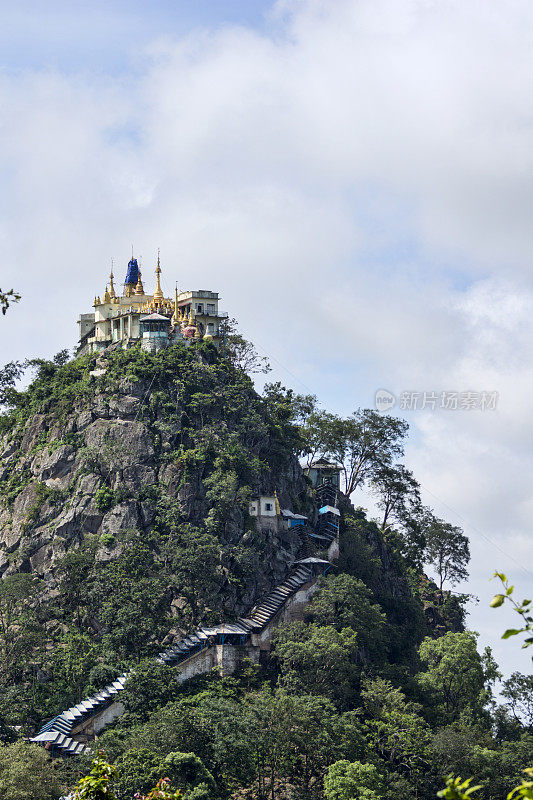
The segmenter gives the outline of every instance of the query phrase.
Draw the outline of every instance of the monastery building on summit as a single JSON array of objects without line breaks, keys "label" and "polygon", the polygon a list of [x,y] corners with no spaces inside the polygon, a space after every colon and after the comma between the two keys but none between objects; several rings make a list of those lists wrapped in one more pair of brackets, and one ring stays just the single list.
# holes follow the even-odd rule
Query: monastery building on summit
[{"label": "monastery building on summit", "polygon": [[218,311],[219,294],[210,290],[182,291],[175,289],[174,298],[165,297],[161,287],[161,271],[159,254],[155,271],[155,289],[151,295],[145,291],[137,259],[132,257],[128,265],[122,293],[116,294],[112,270],[103,295],[94,298],[94,312],[81,314],[78,320],[79,332],[78,355],[108,349],[127,348],[139,343],[145,349],[154,352],[180,339],[191,340],[202,338],[216,342],[222,337],[222,322],[228,315]]}]

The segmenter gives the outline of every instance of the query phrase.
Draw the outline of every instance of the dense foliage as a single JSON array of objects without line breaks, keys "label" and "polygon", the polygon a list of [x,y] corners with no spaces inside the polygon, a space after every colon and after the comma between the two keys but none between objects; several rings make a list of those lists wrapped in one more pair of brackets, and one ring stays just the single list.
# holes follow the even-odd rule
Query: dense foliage
[{"label": "dense foliage", "polygon": [[[37,722],[101,686],[121,669],[156,652],[171,628],[186,631],[200,621],[218,621],[245,602],[252,581],[262,586],[262,562],[276,559],[273,539],[257,533],[248,515],[248,500],[260,490],[273,493],[278,475],[295,464],[292,452],[299,435],[286,404],[269,402],[255,394],[249,377],[229,360],[220,358],[212,345],[200,343],[191,348],[177,345],[156,356],[135,349],[117,352],[104,359],[106,373],[95,378],[96,356],[68,360],[68,353],[59,353],[53,361],[35,360],[28,365],[36,376],[24,392],[14,388],[24,365],[10,364],[3,372],[4,413],[0,418],[6,441],[20,443],[30,422],[38,416],[43,430],[32,453],[52,452],[63,445],[75,452],[77,469],[70,485],[60,492],[35,481],[36,500],[24,524],[29,532],[44,518],[75,504],[84,475],[92,480],[95,511],[103,515],[132,502],[146,520],[142,532],[137,526],[99,535],[89,532],[59,553],[55,569],[56,592],[42,603],[43,584],[26,574],[7,574],[0,583],[0,710],[10,722],[31,730]],[[86,445],[83,434],[68,431],[76,409],[117,401],[128,391],[135,391],[141,401],[135,418],[150,434],[146,444],[159,468],[159,479],[136,485],[123,465],[137,456],[111,432],[98,447]],[[0,482],[3,503],[8,510],[33,477],[23,470],[8,468]],[[20,547],[10,558],[15,567],[25,572],[31,567]],[[291,498],[294,509],[302,510],[309,501],[303,481],[303,494]]]},{"label": "dense foliage", "polygon": [[[55,569],[53,590],[32,576],[26,554],[18,552],[0,584],[0,785],[4,798],[56,798],[77,783],[75,797],[131,799],[134,795],[202,800],[289,798],[339,800],[429,800],[443,787],[446,774],[475,775],[476,799],[500,800],[517,784],[533,758],[532,678],[515,673],[504,684],[503,705],[495,706],[491,692],[499,673],[489,651],[479,654],[475,634],[464,629],[463,598],[447,588],[465,576],[469,555],[465,534],[421,506],[416,478],[399,462],[407,429],[404,422],[360,409],[345,420],[318,410],[316,402],[271,383],[260,398],[238,360],[246,355],[241,345],[233,359],[221,357],[210,343],[171,347],[155,357],[137,349],[70,361],[64,352],[53,361],[34,361],[35,379],[24,392],[15,389],[22,365],[10,364],[0,379],[1,428],[8,443],[20,443],[36,414],[47,421],[34,452],[66,446],[74,453],[77,472],[73,483],[60,491],[39,483],[26,521],[30,532],[44,513],[70,507],[82,481],[91,486],[91,509],[99,519],[134,501],[142,511],[144,527],[85,534],[64,547]],[[233,678],[211,674],[179,684],[175,669],[154,663],[151,656],[176,633],[192,630],[197,624],[228,618],[268,586],[267,569],[279,556],[281,544],[257,529],[247,511],[251,496],[281,488],[296,511],[316,514],[312,489],[295,465],[295,455],[334,458],[342,465],[346,493],[363,486],[376,493],[383,515],[374,522],[341,497],[340,557],[299,620],[278,627],[270,657],[259,666],[246,662]],[[123,696],[126,713],[98,738],[104,754],[93,762],[52,763],[45,752],[17,739],[62,709],[103,686],[132,664],[136,669]],[[68,423],[85,406],[118,402],[127,390],[139,398],[134,417],[160,465],[158,480],[137,483],[127,477],[130,453],[123,441],[110,435],[96,448]],[[33,478],[15,467],[1,477],[4,507],[8,510]],[[460,797],[470,790],[463,779],[450,779],[442,797]],[[520,603],[526,634],[531,611]],[[436,583],[423,575],[422,564],[431,565]],[[511,597],[507,587],[495,605]]]}]

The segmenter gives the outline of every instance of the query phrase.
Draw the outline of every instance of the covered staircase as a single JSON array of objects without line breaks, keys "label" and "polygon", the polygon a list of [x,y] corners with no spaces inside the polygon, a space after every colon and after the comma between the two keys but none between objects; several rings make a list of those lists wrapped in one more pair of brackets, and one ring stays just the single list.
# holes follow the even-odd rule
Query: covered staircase
[{"label": "covered staircase", "polygon": [[[253,634],[260,634],[283,609],[288,599],[303,586],[329,570],[331,564],[323,559],[308,557],[295,563],[289,577],[265,596],[263,600],[254,606],[246,617],[239,617],[235,622],[222,624],[212,627],[201,627],[156,656],[157,662],[177,667],[207,648],[222,644],[245,644]],[[91,737],[85,729],[91,729],[95,716],[116,703],[131,673],[125,672],[113,682],[99,692],[58,715],[44,725],[36,736],[29,740],[43,746],[53,755],[80,755],[89,748],[85,742]]]}]

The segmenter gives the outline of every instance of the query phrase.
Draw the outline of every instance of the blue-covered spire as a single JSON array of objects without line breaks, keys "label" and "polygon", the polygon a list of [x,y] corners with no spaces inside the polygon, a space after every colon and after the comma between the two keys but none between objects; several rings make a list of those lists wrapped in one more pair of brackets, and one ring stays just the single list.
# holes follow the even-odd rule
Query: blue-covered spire
[{"label": "blue-covered spire", "polygon": [[127,271],[125,283],[126,285],[130,284],[136,285],[138,281],[139,275],[139,269],[137,259],[133,258],[129,261]]}]

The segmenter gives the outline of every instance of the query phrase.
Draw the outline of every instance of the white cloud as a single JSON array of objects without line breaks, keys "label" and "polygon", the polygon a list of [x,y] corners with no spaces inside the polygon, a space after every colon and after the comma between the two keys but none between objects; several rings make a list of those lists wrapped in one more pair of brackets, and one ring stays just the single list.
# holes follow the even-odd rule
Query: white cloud
[{"label": "white cloud", "polygon": [[[514,572],[516,566],[482,537],[487,536],[525,565],[530,559],[531,387],[533,212],[532,100],[533,54],[530,41],[533,7],[524,0],[497,1],[357,0],[286,2],[276,4],[268,35],[243,27],[196,31],[180,39],[169,28],[149,37],[132,74],[113,78],[98,71],[74,75],[38,70],[0,76],[0,139],[2,283],[20,289],[24,300],[2,321],[2,359],[52,353],[74,339],[74,315],[89,308],[94,293],[102,293],[111,255],[121,273],[132,241],[142,258],[147,286],[157,247],[161,247],[166,284],[220,289],[226,308],[239,317],[245,331],[290,370],[280,376],[313,389],[337,411],[372,401],[374,389],[495,389],[500,395],[498,412],[413,413],[414,440],[408,455],[423,485],[462,518],[474,544],[473,592],[488,594],[486,579],[495,566]],[[516,569],[516,581],[526,592],[527,576]],[[98,37],[98,24],[87,35]]]}]

